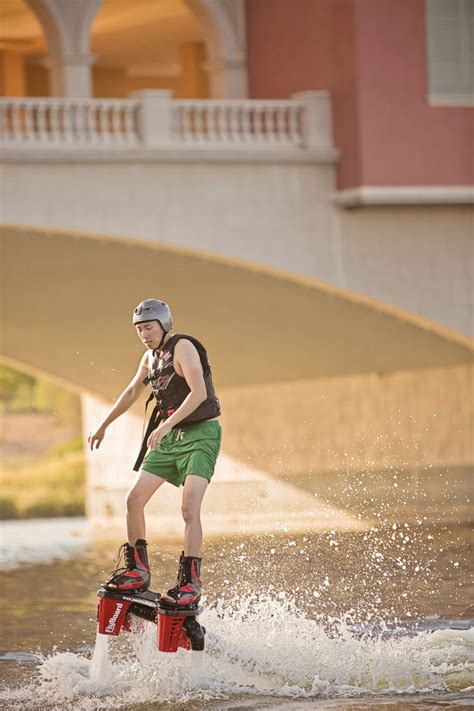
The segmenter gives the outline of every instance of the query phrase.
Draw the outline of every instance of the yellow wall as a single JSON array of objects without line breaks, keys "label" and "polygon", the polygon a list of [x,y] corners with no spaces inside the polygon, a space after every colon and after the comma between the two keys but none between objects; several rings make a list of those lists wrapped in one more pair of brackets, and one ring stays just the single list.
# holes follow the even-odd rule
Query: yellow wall
[{"label": "yellow wall", "polygon": [[180,79],[179,78],[169,77],[158,77],[136,76],[129,76],[127,79],[127,94],[128,96],[131,92],[148,89],[164,89],[169,90],[176,96]]},{"label": "yellow wall", "polygon": [[207,75],[203,68],[206,57],[205,47],[203,43],[187,43],[179,47],[180,64],[182,69],[178,91],[176,95],[177,98],[205,98],[209,97],[209,91]]},{"label": "yellow wall", "polygon": [[24,55],[19,52],[8,50],[0,50],[0,95],[4,96],[17,97],[25,96],[26,92],[26,80],[24,62]]},{"label": "yellow wall", "polygon": [[203,43],[188,43],[179,46],[179,53],[181,72],[176,76],[150,76],[127,74],[127,68],[112,67],[97,65],[93,67],[93,93],[96,98],[106,97],[111,98],[125,98],[135,91],[150,89],[163,89],[170,90],[175,98],[208,98],[209,94],[207,76],[203,68],[205,60],[205,47]]},{"label": "yellow wall", "polygon": [[126,77],[125,70],[118,67],[114,67],[94,66],[92,69],[93,95],[98,98],[124,98],[127,96]]},{"label": "yellow wall", "polygon": [[48,97],[50,93],[49,86],[49,76],[47,68],[39,64],[26,64],[26,96]]}]

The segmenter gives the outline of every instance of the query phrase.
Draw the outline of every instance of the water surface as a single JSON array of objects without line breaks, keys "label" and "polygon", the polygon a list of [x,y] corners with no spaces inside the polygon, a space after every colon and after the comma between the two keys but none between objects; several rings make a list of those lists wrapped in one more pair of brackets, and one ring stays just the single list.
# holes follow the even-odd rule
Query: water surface
[{"label": "water surface", "polygon": [[[10,550],[10,569],[4,580],[0,668],[4,682],[0,700],[7,709],[126,709],[133,711],[177,710],[183,708],[260,709],[335,708],[462,708],[474,703],[474,638],[472,601],[472,531],[467,527],[386,524],[365,532],[229,537],[207,541],[204,555],[205,609],[201,620],[208,631],[206,651],[201,655],[181,651],[174,656],[156,651],[156,626],[147,622],[140,634],[123,634],[117,639],[96,638],[96,587],[111,570],[114,551],[119,543],[84,538],[79,520],[69,523],[79,547],[65,550],[69,536],[62,522],[48,522],[51,542],[48,560],[40,563],[32,552],[29,564],[24,543],[16,563]],[[173,585],[180,548],[177,543],[157,541],[151,543],[154,578],[152,588],[160,590]],[[19,535],[34,534],[34,523],[28,522]]]}]

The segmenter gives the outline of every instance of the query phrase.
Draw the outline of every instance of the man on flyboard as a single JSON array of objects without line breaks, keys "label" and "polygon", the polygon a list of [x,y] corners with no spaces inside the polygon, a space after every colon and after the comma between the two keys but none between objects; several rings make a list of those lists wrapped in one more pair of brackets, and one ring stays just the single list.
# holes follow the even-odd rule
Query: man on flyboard
[{"label": "man on flyboard", "polygon": [[173,322],[169,306],[158,299],[148,299],[138,304],[133,314],[133,323],[140,338],[147,349],[141,359],[137,372],[97,430],[89,435],[88,440],[91,450],[98,449],[110,424],[132,406],[150,382],[156,402],[134,470],[139,472],[126,498],[127,542],[120,547],[124,551],[125,567],[117,568],[103,586],[110,591],[136,592],[148,590],[151,576],[147,553],[144,507],[160,486],[166,482],[183,487],[182,512],[185,523],[184,550],[180,558],[177,584],[161,599],[177,605],[188,605],[199,601],[202,589],[201,576],[202,529],[200,518],[201,503],[207,487],[213,475],[221,440],[221,427],[217,419],[220,414],[219,402],[214,389],[208,357],[204,346],[195,338],[181,334],[171,334]]}]

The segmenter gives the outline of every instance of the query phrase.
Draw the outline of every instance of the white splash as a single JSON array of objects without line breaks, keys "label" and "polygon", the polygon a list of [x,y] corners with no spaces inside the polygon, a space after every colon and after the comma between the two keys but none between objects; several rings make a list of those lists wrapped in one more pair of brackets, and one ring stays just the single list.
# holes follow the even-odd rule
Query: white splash
[{"label": "white splash", "polygon": [[306,618],[291,600],[256,595],[208,608],[199,620],[207,629],[205,652],[193,654],[180,649],[175,655],[157,651],[155,624],[139,622],[136,634],[124,634],[118,639],[107,640],[99,634],[92,659],[68,652],[54,654],[41,662],[37,681],[24,689],[7,689],[0,693],[0,700],[8,701],[8,708],[32,709],[31,699],[35,700],[35,708],[51,709],[56,708],[86,711],[157,701],[181,703],[226,699],[238,694],[297,698],[346,697],[375,694],[394,694],[424,692],[449,692],[467,690],[474,685],[474,629],[425,631],[416,633],[372,636],[354,633],[345,623],[333,624],[329,633],[320,622]]}]

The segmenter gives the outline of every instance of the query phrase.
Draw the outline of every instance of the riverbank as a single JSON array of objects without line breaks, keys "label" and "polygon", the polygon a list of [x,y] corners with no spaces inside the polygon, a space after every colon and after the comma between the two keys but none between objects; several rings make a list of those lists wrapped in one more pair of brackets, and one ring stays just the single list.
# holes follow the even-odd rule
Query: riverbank
[{"label": "riverbank", "polygon": [[2,493],[0,497],[0,520],[43,518],[84,515],[85,507],[85,463],[82,451],[77,451],[83,444],[74,440],[69,443],[55,449],[48,454],[38,458],[13,459],[4,463],[0,475],[0,485]]},{"label": "riverbank", "polygon": [[0,520],[43,518],[85,515],[85,480],[86,472],[82,438],[75,422],[64,423],[55,414],[41,413],[14,413],[0,412],[0,428],[2,432],[0,451],[2,466],[0,473]]}]

